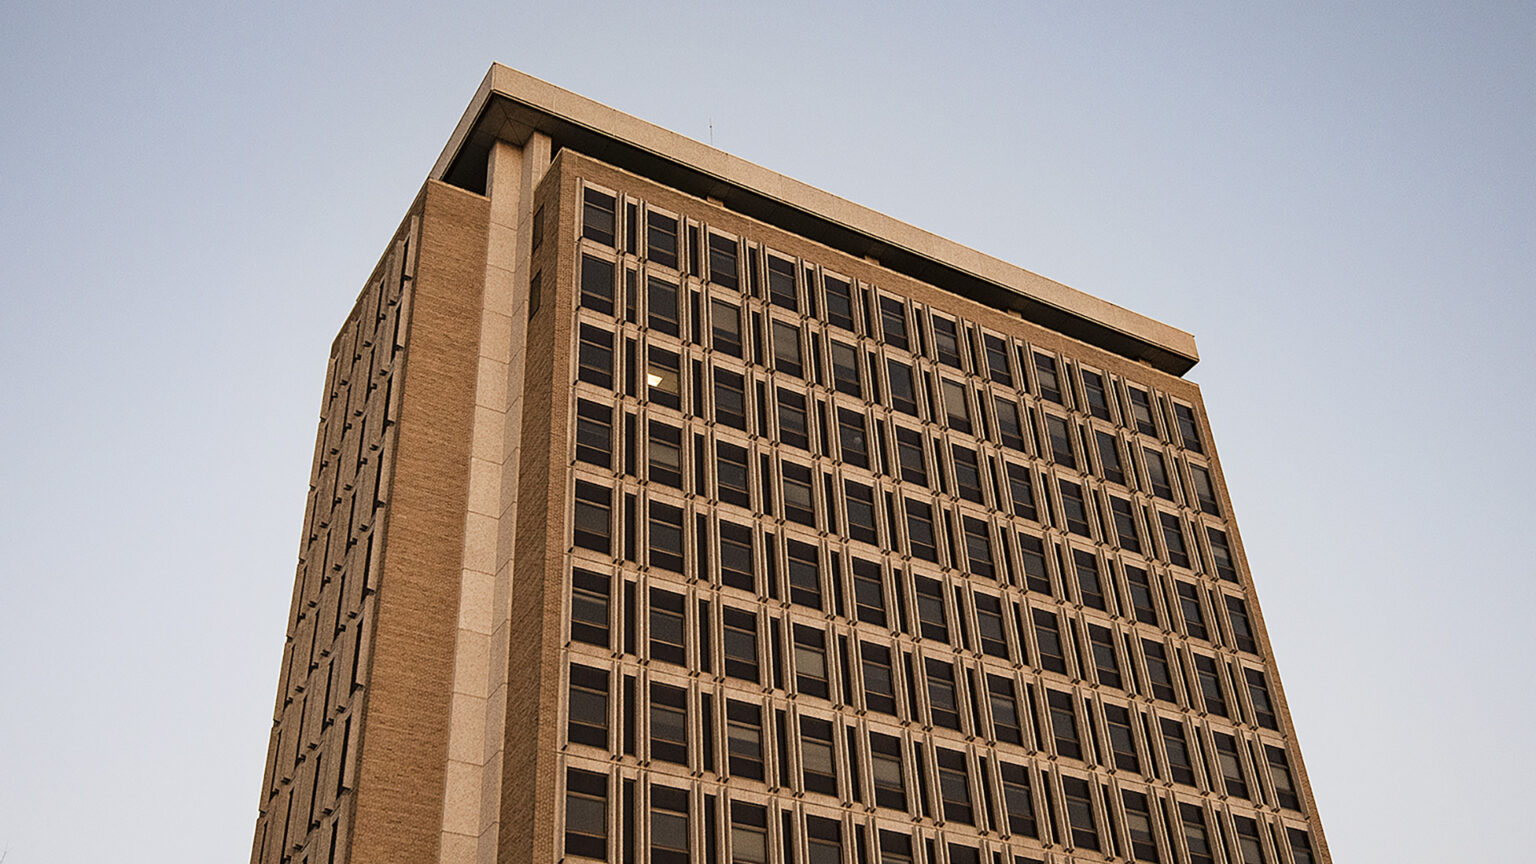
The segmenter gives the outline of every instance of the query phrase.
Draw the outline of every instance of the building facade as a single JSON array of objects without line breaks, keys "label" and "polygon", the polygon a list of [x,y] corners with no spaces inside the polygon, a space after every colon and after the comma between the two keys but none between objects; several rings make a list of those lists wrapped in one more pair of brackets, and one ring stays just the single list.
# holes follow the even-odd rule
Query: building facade
[{"label": "building facade", "polygon": [[736,862],[998,864],[1129,861],[1200,864],[1312,864],[1330,860],[1197,386],[1182,377],[1198,358],[1188,335],[499,66],[493,67],[332,345],[252,862]]}]

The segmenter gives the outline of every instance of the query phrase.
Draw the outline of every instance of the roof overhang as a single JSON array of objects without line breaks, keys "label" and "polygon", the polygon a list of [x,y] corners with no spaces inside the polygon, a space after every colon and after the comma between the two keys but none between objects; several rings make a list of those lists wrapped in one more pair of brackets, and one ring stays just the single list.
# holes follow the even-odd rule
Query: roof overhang
[{"label": "roof overhang", "polygon": [[570,149],[697,197],[713,198],[731,210],[859,257],[872,257],[882,266],[993,307],[1015,312],[1025,319],[1179,377],[1199,362],[1194,340],[1190,334],[846,200],[500,64],[493,64],[435,165],[430,177],[483,194],[486,163],[492,143],[499,139],[522,145],[535,130],[550,137],[556,149]]}]

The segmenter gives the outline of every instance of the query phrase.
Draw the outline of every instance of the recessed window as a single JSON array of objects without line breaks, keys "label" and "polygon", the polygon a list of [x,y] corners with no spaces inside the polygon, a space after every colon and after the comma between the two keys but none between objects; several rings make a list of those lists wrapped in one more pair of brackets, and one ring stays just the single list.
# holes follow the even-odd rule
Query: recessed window
[{"label": "recessed window", "polygon": [[650,838],[650,864],[687,864],[691,861],[689,847],[689,796],[686,790],[653,785],[651,789]]},{"label": "recessed window", "polygon": [[742,431],[747,431],[747,421],[743,377],[736,373],[716,367],[713,371],[714,385],[714,406],[716,422]]},{"label": "recessed window", "polygon": [[826,319],[833,325],[851,331],[855,329],[850,284],[843,280],[827,275],[824,279],[826,302]]},{"label": "recessed window", "polygon": [[1144,447],[1143,452],[1152,493],[1156,496],[1169,501],[1173,501],[1173,493],[1163,455],[1158,451]]},{"label": "recessed window", "polygon": [[1199,508],[1202,512],[1221,517],[1221,512],[1209,473],[1205,468],[1197,465],[1190,465],[1190,474]]},{"label": "recessed window", "polygon": [[731,822],[731,864],[766,864],[768,857],[766,808],[734,800],[730,802]]},{"label": "recessed window", "polygon": [[752,528],[720,521],[720,558],[721,580],[724,585],[756,593],[757,589]]},{"label": "recessed window", "polygon": [[1043,610],[1035,610],[1032,614],[1041,667],[1047,670],[1063,674],[1067,674],[1067,665],[1056,617],[1050,612]]},{"label": "recessed window", "polygon": [[1152,817],[1147,796],[1142,793],[1123,789],[1121,795],[1133,855],[1136,860],[1161,863],[1161,857],[1152,826]]},{"label": "recessed window", "polygon": [[837,411],[840,454],[843,462],[863,468],[869,468],[869,448],[865,424],[865,415],[861,412],[840,407]]},{"label": "recessed window", "polygon": [[739,289],[738,258],[738,245],[737,241],[727,237],[712,233],[708,237],[710,282],[735,290]]},{"label": "recessed window", "polygon": [[1090,624],[1087,629],[1094,658],[1095,669],[1100,684],[1116,688],[1123,688],[1118,659],[1111,631],[1107,628],[1097,625]]},{"label": "recessed window", "polygon": [[649,327],[659,332],[678,337],[680,331],[679,291],[677,285],[655,276],[650,276],[647,281],[647,323]]},{"label": "recessed window", "polygon": [[1062,509],[1066,527],[1069,532],[1085,537],[1092,537],[1081,485],[1065,480],[1060,480],[1058,484],[1062,500]]},{"label": "recessed window", "polygon": [[1238,597],[1227,595],[1224,599],[1235,642],[1240,651],[1257,654],[1257,645],[1244,601]]},{"label": "recessed window", "polygon": [[905,304],[896,298],[880,297],[880,306],[883,341],[887,344],[902,350],[909,350],[908,333],[905,312]]},{"label": "recessed window", "polygon": [[1107,611],[1104,594],[1100,577],[1097,557],[1091,552],[1083,550],[1073,550],[1074,569],[1076,573],[1081,601],[1086,606]]},{"label": "recessed window", "polygon": [[685,598],[680,595],[652,588],[649,595],[650,605],[649,625],[650,637],[650,659],[680,665],[686,665],[684,613]]},{"label": "recessed window", "polygon": [[1193,409],[1188,406],[1173,402],[1174,411],[1183,445],[1187,449],[1203,454],[1203,447]]},{"label": "recessed window", "polygon": [[1112,434],[1096,429],[1095,434],[1103,475],[1106,480],[1123,485],[1126,481],[1116,438]]},{"label": "recessed window", "polygon": [[716,460],[715,469],[717,484],[717,496],[721,501],[743,507],[751,507],[746,449],[720,440],[715,445]]},{"label": "recessed window", "polygon": [[1141,766],[1134,738],[1130,713],[1128,709],[1117,705],[1105,704],[1104,708],[1114,765],[1117,769],[1140,773]]},{"label": "recessed window", "polygon": [[895,831],[879,830],[880,855],[882,864],[911,864],[912,859],[911,834]]},{"label": "recessed window", "polygon": [[886,360],[887,378],[891,399],[891,408],[914,417],[919,416],[912,367],[895,360]]},{"label": "recessed window", "polygon": [[1223,778],[1223,783],[1227,794],[1246,799],[1251,798],[1241,765],[1236,738],[1231,735],[1219,732],[1213,732],[1213,738]]},{"label": "recessed window", "polygon": [[926,679],[933,725],[956,730],[960,729],[958,696],[956,690],[954,668],[950,665],[940,660],[930,658],[925,661]]},{"label": "recessed window", "polygon": [[1176,782],[1191,786],[1195,785],[1194,773],[1186,740],[1184,726],[1176,720],[1169,718],[1161,718],[1160,724],[1163,740],[1163,745],[1172,779]]},{"label": "recessed window", "polygon": [[1007,463],[1007,472],[1009,484],[1009,490],[1014,515],[1037,521],[1038,517],[1032,485],[1031,472],[1029,468],[1013,463]]},{"label": "recessed window", "polygon": [[613,448],[612,407],[578,399],[576,409],[576,460],[611,470]]},{"label": "recessed window", "polygon": [[568,719],[567,740],[574,743],[607,749],[608,745],[608,691],[609,677],[606,671],[572,663],[570,667],[570,676],[568,696]]},{"label": "recessed window", "polygon": [[1098,850],[1100,845],[1088,782],[1072,777],[1062,777],[1062,783],[1073,846],[1082,849]]},{"label": "recessed window", "polygon": [[757,644],[757,617],[749,612],[726,607],[723,611],[723,639],[726,675],[732,677],[757,683],[760,679]]},{"label": "recessed window", "polygon": [[1209,838],[1202,808],[1197,805],[1180,803],[1178,807],[1183,828],[1185,843],[1188,852],[1190,864],[1214,864]]},{"label": "recessed window", "polygon": [[917,596],[917,607],[922,637],[947,642],[949,637],[942,584],[935,580],[919,576],[914,579]]},{"label": "recessed window", "polygon": [[565,822],[564,843],[566,855],[607,861],[607,778],[601,774],[568,767],[566,782]]},{"label": "recessed window", "polygon": [[1150,640],[1143,640],[1142,645],[1147,668],[1150,687],[1154,698],[1172,703],[1178,701],[1164,647],[1161,643]]},{"label": "recessed window", "polygon": [[842,860],[842,845],[840,824],[837,820],[806,815],[807,855],[809,864],[839,864]]},{"label": "recessed window", "polygon": [[1181,615],[1184,621],[1186,632],[1192,637],[1202,639],[1208,639],[1208,633],[1200,600],[1197,587],[1191,583],[1176,581],[1175,584],[1178,597]]},{"label": "recessed window", "polygon": [[1298,792],[1293,781],[1286,753],[1283,748],[1266,745],[1264,749],[1270,770],[1270,774],[1280,806],[1289,810],[1301,811]]},{"label": "recessed window", "polygon": [[901,476],[904,481],[928,486],[928,476],[922,436],[919,432],[897,425],[896,430],[897,445]]},{"label": "recessed window", "polygon": [[614,302],[614,263],[588,255],[583,255],[581,265],[581,288],[580,305],[604,315],[613,316]]},{"label": "recessed window", "polygon": [[932,562],[938,563],[938,552],[934,530],[931,507],[926,503],[906,498],[907,531],[911,554],[915,557]]},{"label": "recessed window", "polygon": [[784,444],[802,449],[809,449],[809,424],[804,395],[800,392],[778,387],[777,392],[778,422],[779,440]]},{"label": "recessed window", "polygon": [[683,568],[683,514],[681,508],[653,500],[649,505],[649,533],[650,563],[652,567],[682,572]]},{"label": "recessed window", "polygon": [[1312,849],[1308,833],[1302,829],[1287,826],[1286,832],[1294,864],[1313,864],[1314,860]]},{"label": "recessed window", "polygon": [[1026,448],[1018,411],[1018,405],[1013,399],[995,395],[993,401],[1000,442],[1005,446],[1018,451],[1024,452]]},{"label": "recessed window", "polygon": [[687,738],[687,693],[683,689],[654,682],[650,686],[651,711],[650,716],[650,751],[652,759],[688,765]]},{"label": "recessed window", "polygon": [[610,647],[609,623],[610,615],[611,577],[576,567],[572,576],[571,639],[576,641],[606,647]]},{"label": "recessed window", "polygon": [[793,629],[796,682],[796,692],[825,699],[829,697],[829,687],[826,656],[825,635],[822,631],[796,624]]},{"label": "recessed window", "polygon": [[946,821],[969,825],[974,824],[974,819],[967,775],[966,759],[963,752],[937,749],[936,753],[938,765],[939,792],[943,808],[943,816]]},{"label": "recessed window", "polygon": [[872,544],[878,543],[873,489],[869,486],[845,479],[844,484],[845,505],[849,538],[855,540]]},{"label": "recessed window", "polygon": [[991,709],[993,730],[995,740],[1014,744],[1022,744],[1023,737],[1012,680],[998,675],[987,675],[989,705]]},{"label": "recessed window", "polygon": [[907,809],[902,752],[899,738],[871,732],[870,737],[871,766],[877,806],[902,811]]},{"label": "recessed window", "polygon": [[761,710],[758,705],[730,700],[727,704],[728,767],[732,776],[760,780],[764,779]]},{"label": "recessed window", "polygon": [[1262,727],[1279,731],[1278,720],[1271,702],[1264,674],[1261,670],[1253,669],[1244,669],[1244,673],[1257,722]]},{"label": "recessed window", "polygon": [[863,399],[863,390],[859,373],[857,352],[853,347],[830,339],[829,346],[833,372],[834,388],[837,392],[848,394]]},{"label": "recessed window", "polygon": [[972,431],[971,416],[965,387],[958,382],[945,378],[941,378],[941,389],[948,425],[951,429],[968,434]]},{"label": "recessed window", "polygon": [[610,540],[611,489],[583,481],[576,481],[573,519],[574,533],[575,546],[607,554],[611,552]]},{"label": "recessed window", "polygon": [[812,493],[810,468],[786,462],[782,466],[781,473],[782,477],[784,513],[786,519],[810,527],[816,527],[816,521]]},{"label": "recessed window", "polygon": [[1260,835],[1257,820],[1242,816],[1234,816],[1234,820],[1241,858],[1240,864],[1267,864]]},{"label": "recessed window", "polygon": [[1052,452],[1052,458],[1056,463],[1075,470],[1078,466],[1071,439],[1068,423],[1065,419],[1049,414],[1045,414],[1045,421]]},{"label": "recessed window", "polygon": [[583,237],[606,246],[614,247],[616,221],[615,200],[614,196],[603,193],[595,189],[586,188],[583,197]]},{"label": "recessed window", "polygon": [[865,703],[868,710],[876,711],[894,716],[896,712],[895,696],[889,648],[871,643],[860,642],[861,669],[863,678]]},{"label": "recessed window", "polygon": [[771,304],[799,313],[800,310],[795,275],[795,266],[793,262],[770,254],[767,258],[768,279]]},{"label": "recessed window", "polygon": [[854,592],[857,620],[862,623],[874,624],[883,627],[887,624],[882,574],[879,564],[861,559],[854,559],[853,564]]},{"label": "recessed window", "polygon": [[1090,414],[1097,418],[1106,420],[1110,419],[1110,414],[1104,380],[1102,376],[1097,373],[1082,369],[1082,376],[1086,398]]},{"label": "recessed window", "polygon": [[676,269],[678,260],[678,219],[657,212],[647,211],[647,256],[649,261]]},{"label": "recessed window", "polygon": [[1138,567],[1128,565],[1124,568],[1136,621],[1156,626],[1160,624],[1147,571]]},{"label": "recessed window", "polygon": [[993,560],[989,525],[984,521],[967,516],[963,518],[964,536],[969,573],[987,578],[995,578],[996,572]]},{"label": "recessed window", "polygon": [[1009,354],[1006,342],[1002,338],[987,334],[983,338],[988,369],[992,380],[1007,386],[1013,386],[1013,376],[1009,361]]},{"label": "recessed window", "polygon": [[1200,654],[1193,654],[1195,668],[1206,710],[1211,713],[1227,716],[1228,710],[1215,661],[1211,658]]},{"label": "recessed window", "polygon": [[1206,533],[1217,575],[1222,579],[1232,582],[1238,581],[1236,572],[1226,533],[1219,529],[1207,526]]},{"label": "recessed window", "polygon": [[955,322],[938,316],[931,316],[935,338],[934,345],[937,359],[942,363],[958,369],[963,368],[960,353],[960,346]]},{"label": "recessed window", "polygon": [[1190,566],[1190,560],[1186,550],[1182,528],[1177,515],[1159,512],[1159,520],[1162,527],[1167,554],[1167,560],[1172,564],[1186,568]]},{"label": "recessed window", "polygon": [[578,380],[611,390],[613,386],[613,334],[584,323],[580,328],[580,336],[578,350]]},{"label": "recessed window", "polygon": [[1157,431],[1151,410],[1149,393],[1133,386],[1127,389],[1131,406],[1131,412],[1136,430],[1144,434],[1155,436]]},{"label": "recessed window", "polygon": [[650,347],[648,354],[647,379],[647,399],[659,405],[677,410],[681,409],[681,388],[679,366],[679,358],[677,354],[657,347]]},{"label": "recessed window", "polygon": [[710,307],[712,338],[712,348],[716,351],[737,358],[742,357],[742,331],[739,307],[720,300],[711,300]]},{"label": "recessed window", "polygon": [[1071,695],[1065,692],[1050,690],[1047,699],[1052,731],[1057,753],[1062,756],[1081,760],[1082,754],[1076,724],[1076,717]]},{"label": "recessed window", "polygon": [[1057,371],[1056,358],[1036,351],[1034,358],[1037,379],[1042,398],[1059,404],[1063,403],[1062,391]]},{"label": "recessed window", "polygon": [[1029,837],[1038,837],[1038,832],[1030,783],[1027,771],[1021,766],[1004,763],[1001,766],[1003,800],[1007,821],[1007,829],[1011,834]]},{"label": "recessed window", "polygon": [[1132,552],[1141,553],[1142,549],[1133,508],[1131,501],[1110,495],[1109,499],[1118,541],[1120,547]]},{"label": "recessed window", "polygon": [[958,445],[952,445],[951,452],[958,494],[961,498],[978,503],[985,503],[982,488],[982,480],[976,452],[972,449]]},{"label": "recessed window", "polygon": [[1011,660],[1011,657],[1003,623],[1003,609],[999,598],[984,594],[975,594],[974,599],[980,645],[983,653],[988,655]]},{"label": "recessed window", "polygon": [[802,779],[804,790],[829,795],[837,795],[837,782],[834,764],[831,722],[803,715],[800,719]]},{"label": "recessed window", "polygon": [[648,460],[649,468],[648,477],[649,481],[682,489],[682,431],[678,428],[653,421],[649,423]]},{"label": "recessed window", "polygon": [[799,328],[791,324],[775,320],[772,325],[772,332],[775,368],[780,372],[799,378],[805,378]]},{"label": "recessed window", "polygon": [[791,601],[797,604],[818,609],[822,608],[819,566],[819,555],[816,546],[789,539],[787,544],[788,556],[788,573],[790,585]]}]

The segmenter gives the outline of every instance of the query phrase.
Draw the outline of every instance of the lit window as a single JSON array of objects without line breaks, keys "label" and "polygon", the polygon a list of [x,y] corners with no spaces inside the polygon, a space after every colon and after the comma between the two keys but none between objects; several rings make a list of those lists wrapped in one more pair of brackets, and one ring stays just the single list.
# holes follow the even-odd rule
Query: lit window
[{"label": "lit window", "polygon": [[675,409],[681,409],[681,390],[678,354],[651,346],[648,353],[647,382],[647,398],[656,404]]},{"label": "lit window", "polygon": [[574,743],[607,749],[608,745],[608,672],[576,664],[571,664],[570,669],[567,740]]},{"label": "lit window", "polygon": [[604,315],[612,315],[614,307],[614,263],[588,255],[583,255],[581,266],[581,284],[580,305]]},{"label": "lit window", "polygon": [[583,237],[610,247],[614,245],[616,221],[615,197],[587,187],[584,191],[583,202]]},{"label": "lit window", "polygon": [[564,844],[566,855],[607,861],[607,778],[601,774],[568,767],[566,783],[565,822]]},{"label": "lit window", "polygon": [[652,759],[688,765],[687,738],[687,694],[683,689],[653,682],[650,687],[651,708],[650,717],[650,751]]}]

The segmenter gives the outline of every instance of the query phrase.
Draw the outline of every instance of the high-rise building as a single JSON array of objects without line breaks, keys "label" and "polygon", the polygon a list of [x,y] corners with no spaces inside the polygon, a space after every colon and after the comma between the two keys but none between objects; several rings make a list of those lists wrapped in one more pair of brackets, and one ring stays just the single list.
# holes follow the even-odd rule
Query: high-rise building
[{"label": "high-rise building", "polygon": [[1188,864],[1311,864],[1330,861],[1197,385],[1182,377],[1198,360],[1192,336],[498,65],[493,66],[365,286],[331,350],[252,862],[548,863],[554,861],[989,864],[1136,861]]}]

